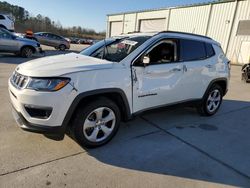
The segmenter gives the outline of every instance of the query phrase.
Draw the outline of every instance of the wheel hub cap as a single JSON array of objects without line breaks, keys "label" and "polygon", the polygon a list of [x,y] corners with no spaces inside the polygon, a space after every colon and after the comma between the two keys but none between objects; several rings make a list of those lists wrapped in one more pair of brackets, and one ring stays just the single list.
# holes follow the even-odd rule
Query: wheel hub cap
[{"label": "wheel hub cap", "polygon": [[212,113],[217,110],[220,105],[221,101],[221,95],[219,90],[217,89],[214,90],[210,93],[208,98],[207,101],[207,110],[211,113]]},{"label": "wheel hub cap", "polygon": [[89,114],[86,119],[83,126],[83,132],[85,136],[89,141],[94,142],[100,142],[106,139],[112,132],[114,128],[116,121],[115,113],[109,108],[105,107],[101,107],[94,110],[90,113]]}]

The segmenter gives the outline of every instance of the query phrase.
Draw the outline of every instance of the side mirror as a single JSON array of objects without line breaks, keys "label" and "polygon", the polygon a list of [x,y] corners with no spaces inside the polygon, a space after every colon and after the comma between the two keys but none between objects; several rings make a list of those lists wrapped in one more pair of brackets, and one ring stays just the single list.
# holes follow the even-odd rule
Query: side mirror
[{"label": "side mirror", "polygon": [[150,58],[148,56],[144,56],[143,59],[143,64],[145,64],[146,65],[150,63]]}]

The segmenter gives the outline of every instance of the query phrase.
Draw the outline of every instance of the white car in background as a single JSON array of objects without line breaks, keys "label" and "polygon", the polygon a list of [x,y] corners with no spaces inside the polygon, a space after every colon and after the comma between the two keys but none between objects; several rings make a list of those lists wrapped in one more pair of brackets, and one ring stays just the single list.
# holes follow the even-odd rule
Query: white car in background
[{"label": "white car in background", "polygon": [[66,127],[71,128],[75,138],[82,146],[95,147],[105,144],[115,135],[119,127],[120,121],[125,121],[140,113],[151,109],[183,103],[192,103],[202,115],[209,116],[214,115],[221,105],[223,96],[227,93],[230,72],[229,61],[224,54],[219,43],[207,37],[192,34],[167,31],[158,33],[141,33],[125,35],[115,38],[102,40],[84,50],[79,54],[74,53],[37,59],[18,66],[9,80],[9,94],[14,109],[13,114],[19,126],[25,130],[48,134],[64,134]]},{"label": "white car in background", "polygon": [[14,22],[12,18],[11,17],[11,16],[3,14],[0,14],[0,28],[3,28],[8,30],[12,32],[14,32]]}]

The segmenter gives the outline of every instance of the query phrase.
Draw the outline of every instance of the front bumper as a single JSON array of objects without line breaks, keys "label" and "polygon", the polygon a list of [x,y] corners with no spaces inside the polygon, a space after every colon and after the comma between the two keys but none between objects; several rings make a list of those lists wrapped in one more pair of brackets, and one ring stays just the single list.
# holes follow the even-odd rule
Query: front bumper
[{"label": "front bumper", "polygon": [[36,52],[39,53],[44,53],[44,52],[41,47],[36,47]]},{"label": "front bumper", "polygon": [[[21,128],[28,131],[47,134],[54,134],[59,135],[65,132],[67,124],[65,117],[72,102],[75,96],[74,92],[72,92],[71,86],[66,86],[61,90],[57,92],[40,92],[27,89],[18,89],[13,86],[9,79],[9,89],[10,101],[12,105],[13,109],[13,115],[16,121]],[[27,105],[44,107],[43,106],[51,107],[52,111],[48,118],[40,118],[33,115],[29,113],[25,107]]]},{"label": "front bumper", "polygon": [[63,126],[59,126],[53,127],[40,125],[34,124],[31,123],[26,120],[21,113],[17,112],[15,108],[13,106],[12,108],[12,112],[13,116],[20,128],[22,128],[24,130],[31,132],[46,134],[61,135],[63,135],[65,131],[65,130]]}]

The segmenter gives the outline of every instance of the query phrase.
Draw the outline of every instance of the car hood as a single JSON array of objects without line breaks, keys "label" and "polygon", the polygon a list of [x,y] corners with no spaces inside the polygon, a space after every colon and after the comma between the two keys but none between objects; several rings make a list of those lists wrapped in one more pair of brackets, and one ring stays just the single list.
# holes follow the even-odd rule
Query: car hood
[{"label": "car hood", "polygon": [[34,77],[44,77],[59,76],[75,72],[94,70],[101,69],[105,69],[112,68],[113,62],[108,61],[95,58],[74,53],[70,53],[70,54],[59,55],[41,58],[29,61],[25,63],[19,65],[16,69],[16,71],[24,75]]}]

